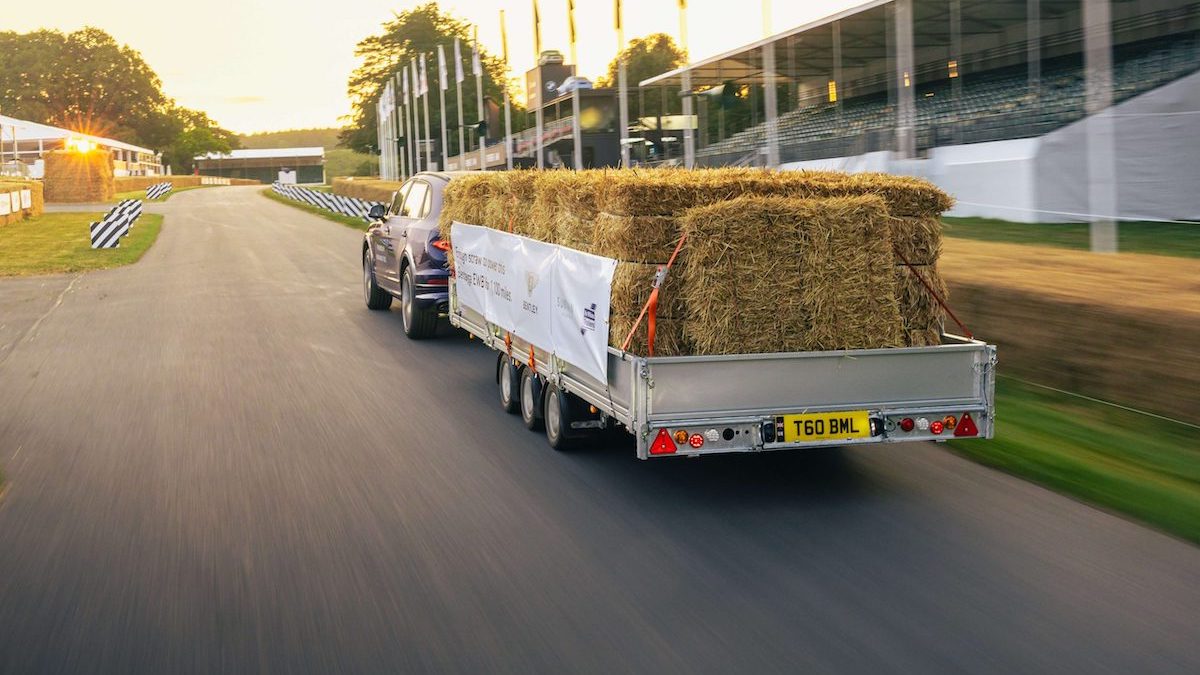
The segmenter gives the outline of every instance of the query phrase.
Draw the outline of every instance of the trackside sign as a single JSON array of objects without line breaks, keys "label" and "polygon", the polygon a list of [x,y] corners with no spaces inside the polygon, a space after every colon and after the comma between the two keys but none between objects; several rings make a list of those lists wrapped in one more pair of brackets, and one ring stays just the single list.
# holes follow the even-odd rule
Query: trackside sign
[{"label": "trackside sign", "polygon": [[451,229],[458,303],[483,315],[489,322],[530,342],[602,381],[607,381],[607,359],[610,292],[617,261],[488,228],[454,222]]}]

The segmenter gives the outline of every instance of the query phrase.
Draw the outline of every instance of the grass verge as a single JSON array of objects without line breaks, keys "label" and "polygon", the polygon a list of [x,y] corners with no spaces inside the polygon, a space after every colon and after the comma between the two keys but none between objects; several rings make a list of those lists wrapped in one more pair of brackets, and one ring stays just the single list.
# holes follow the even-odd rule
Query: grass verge
[{"label": "grass verge", "polygon": [[145,213],[137,220],[129,235],[121,240],[120,248],[95,250],[90,247],[89,224],[102,217],[104,213],[87,213],[64,212],[46,214],[0,228],[0,276],[26,276],[40,274],[75,272],[115,267],[133,263],[140,259],[156,239],[161,229],[162,215]]},{"label": "grass verge", "polygon": [[289,199],[277,194],[270,188],[265,188],[259,192],[266,197],[275,201],[324,218],[364,232],[368,227],[368,223],[360,218],[354,218],[335,213],[300,202]]},{"label": "grass verge", "polygon": [[[1048,246],[1081,250],[1089,250],[1089,225],[1085,223],[1048,224],[1044,223],[1021,223],[985,218],[957,218],[945,217],[945,234],[952,237],[988,241]],[[1200,257],[1200,224],[1147,222],[1123,222],[1118,225],[1118,247],[1121,252],[1140,253],[1193,258]]]},{"label": "grass verge", "polygon": [[961,455],[1113,511],[1118,511],[1190,541],[1200,543],[1200,430],[1179,424],[1001,377],[997,389],[997,436],[991,441],[950,441],[950,445]]}]

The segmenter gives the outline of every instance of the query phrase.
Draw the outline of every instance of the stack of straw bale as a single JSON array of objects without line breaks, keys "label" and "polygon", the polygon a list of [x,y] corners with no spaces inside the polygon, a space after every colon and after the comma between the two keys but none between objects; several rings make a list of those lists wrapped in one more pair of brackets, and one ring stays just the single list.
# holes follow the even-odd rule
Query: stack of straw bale
[{"label": "stack of straw bale", "polygon": [[[483,225],[616,259],[610,323],[611,345],[622,346],[649,296],[658,267],[670,259],[685,232],[689,234],[660,293],[656,326],[655,355],[698,354],[880,347],[935,344],[940,340],[941,308],[903,259],[908,261],[943,298],[946,290],[935,265],[941,248],[940,214],[953,204],[948,196],[925,180],[881,174],[846,174],[834,172],[781,172],[734,168],[702,170],[623,170],[486,172],[454,179],[447,188],[440,224],[443,238],[449,238],[451,221]],[[632,334],[629,351],[646,354],[646,319]]]},{"label": "stack of straw bale", "polygon": [[105,202],[112,199],[115,193],[113,161],[110,152],[98,149],[85,153],[69,151],[54,151],[45,154],[44,185],[44,197],[46,202],[63,203]]},{"label": "stack of straw bale", "polygon": [[807,199],[750,195],[688,210],[682,219],[687,237],[687,253],[680,273],[689,314],[684,333],[697,353],[718,354],[895,347],[903,345],[902,323],[894,283],[887,209],[882,199],[872,195]]}]

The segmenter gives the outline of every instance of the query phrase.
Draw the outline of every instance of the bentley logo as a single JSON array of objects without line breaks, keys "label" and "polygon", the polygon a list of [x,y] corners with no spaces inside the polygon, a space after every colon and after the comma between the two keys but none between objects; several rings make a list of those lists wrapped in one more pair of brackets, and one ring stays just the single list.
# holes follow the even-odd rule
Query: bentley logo
[{"label": "bentley logo", "polygon": [[539,283],[539,275],[534,272],[526,272],[526,278],[527,292],[530,297],[533,291]]}]

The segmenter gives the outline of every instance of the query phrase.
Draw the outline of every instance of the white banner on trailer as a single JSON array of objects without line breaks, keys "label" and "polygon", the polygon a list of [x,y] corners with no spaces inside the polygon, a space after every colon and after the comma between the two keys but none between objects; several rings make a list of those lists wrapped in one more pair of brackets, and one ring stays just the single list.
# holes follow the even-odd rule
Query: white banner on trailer
[{"label": "white banner on trailer", "polygon": [[482,314],[488,321],[548,351],[602,381],[607,381],[608,323],[611,285],[617,261],[483,227],[454,222],[451,230],[454,252],[457,298],[462,305]]}]

